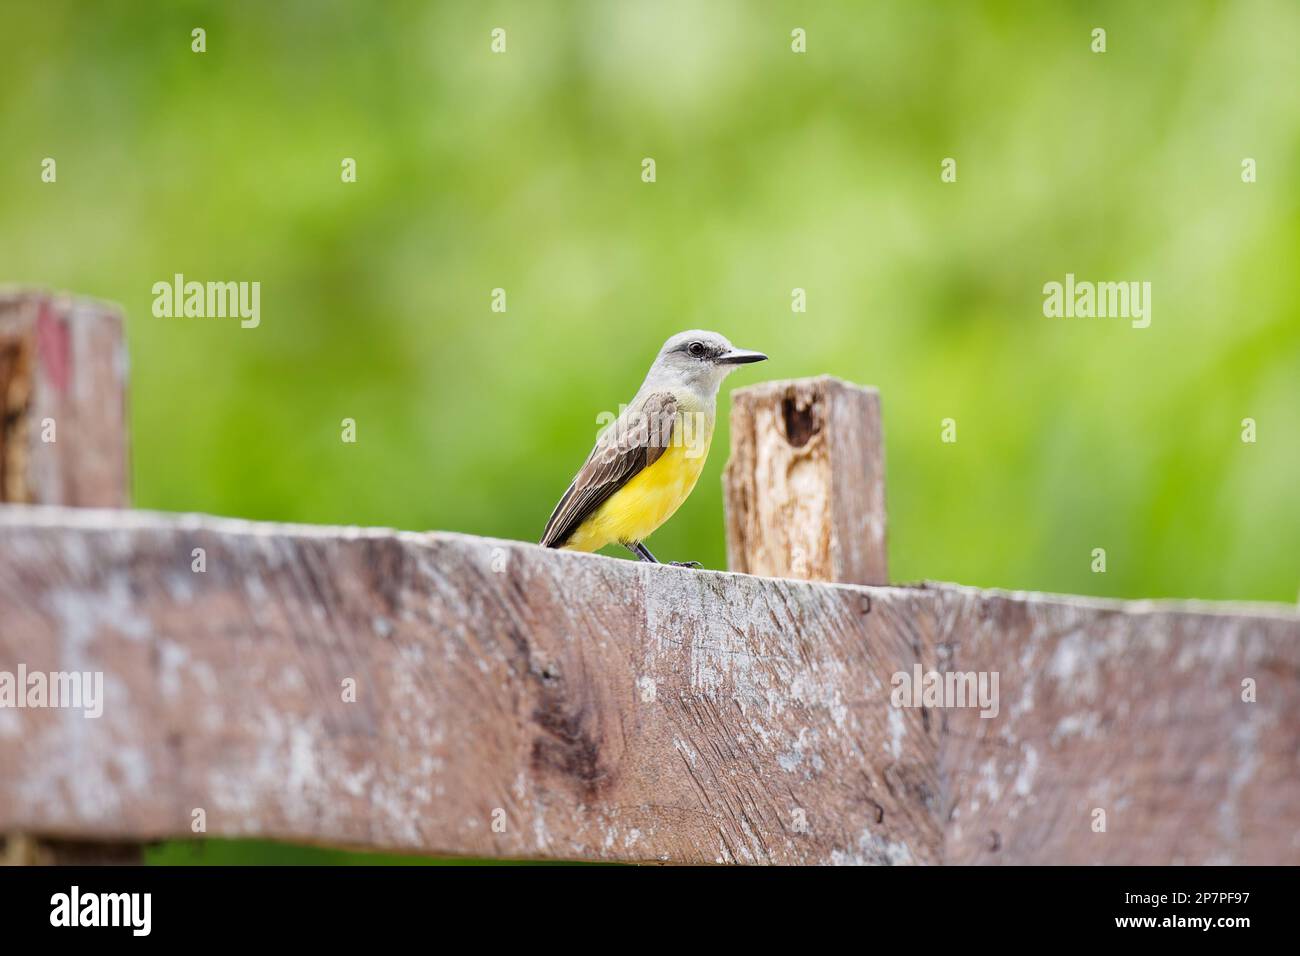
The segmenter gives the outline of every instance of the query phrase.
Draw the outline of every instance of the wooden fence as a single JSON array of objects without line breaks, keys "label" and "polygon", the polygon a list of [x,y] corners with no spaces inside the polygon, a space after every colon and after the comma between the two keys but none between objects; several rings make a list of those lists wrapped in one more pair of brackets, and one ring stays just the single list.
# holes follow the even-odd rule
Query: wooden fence
[{"label": "wooden fence", "polygon": [[[826,378],[763,385],[732,394],[732,452],[725,476],[729,565],[758,576],[655,566],[456,534],[278,524],[114,509],[128,502],[121,318],[112,308],[31,294],[0,297],[0,477],[0,680],[4,673],[103,673],[102,716],[70,708],[0,706],[0,825],[11,860],[127,859],[148,841],[199,836],[252,837],[376,850],[489,857],[706,863],[1300,863],[1300,617],[1286,606],[1120,601],[978,590],[944,584],[886,585],[883,445],[877,393]],[[902,679],[933,674],[953,687],[996,687],[993,706],[955,706],[952,697],[890,701]]]}]

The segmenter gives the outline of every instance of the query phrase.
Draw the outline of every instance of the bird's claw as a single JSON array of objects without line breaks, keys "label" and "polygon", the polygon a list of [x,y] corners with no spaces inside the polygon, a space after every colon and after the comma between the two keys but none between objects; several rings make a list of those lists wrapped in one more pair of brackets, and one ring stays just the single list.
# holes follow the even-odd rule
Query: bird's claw
[{"label": "bird's claw", "polygon": [[698,561],[672,561],[668,564],[675,567],[698,568],[702,568],[702,563]]}]

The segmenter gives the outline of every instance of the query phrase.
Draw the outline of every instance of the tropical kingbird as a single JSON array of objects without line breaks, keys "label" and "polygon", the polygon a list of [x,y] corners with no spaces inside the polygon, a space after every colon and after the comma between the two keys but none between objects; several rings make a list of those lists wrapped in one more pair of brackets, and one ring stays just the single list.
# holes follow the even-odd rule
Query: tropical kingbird
[{"label": "tropical kingbird", "polygon": [[[642,542],[675,512],[694,488],[707,455],[715,421],[717,393],[724,379],[739,365],[766,360],[762,353],[736,349],[722,334],[694,330],[676,334],[664,344],[634,398],[613,423],[601,434],[588,458],[552,513],[541,541],[542,546],[591,552],[616,541],[634,552],[641,561],[658,562]],[[698,562],[671,562],[677,565],[698,566]]]}]

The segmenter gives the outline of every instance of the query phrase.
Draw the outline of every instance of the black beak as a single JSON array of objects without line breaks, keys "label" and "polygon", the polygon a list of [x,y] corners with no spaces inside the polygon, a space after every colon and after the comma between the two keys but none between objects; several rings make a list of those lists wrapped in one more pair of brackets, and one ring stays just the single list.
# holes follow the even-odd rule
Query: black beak
[{"label": "black beak", "polygon": [[767,360],[768,356],[760,352],[737,349],[733,349],[717,357],[716,364],[732,365],[748,364]]}]

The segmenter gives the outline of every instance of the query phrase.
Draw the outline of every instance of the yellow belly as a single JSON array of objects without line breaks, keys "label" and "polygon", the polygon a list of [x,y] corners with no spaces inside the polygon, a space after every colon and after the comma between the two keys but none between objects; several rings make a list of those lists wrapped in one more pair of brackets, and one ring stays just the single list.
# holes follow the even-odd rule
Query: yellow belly
[{"label": "yellow belly", "polygon": [[605,502],[573,533],[564,547],[571,550],[594,551],[610,543],[630,544],[642,541],[674,514],[694,488],[706,459],[711,437],[711,429],[700,444],[675,443],[669,446],[655,463],[639,473]]}]

